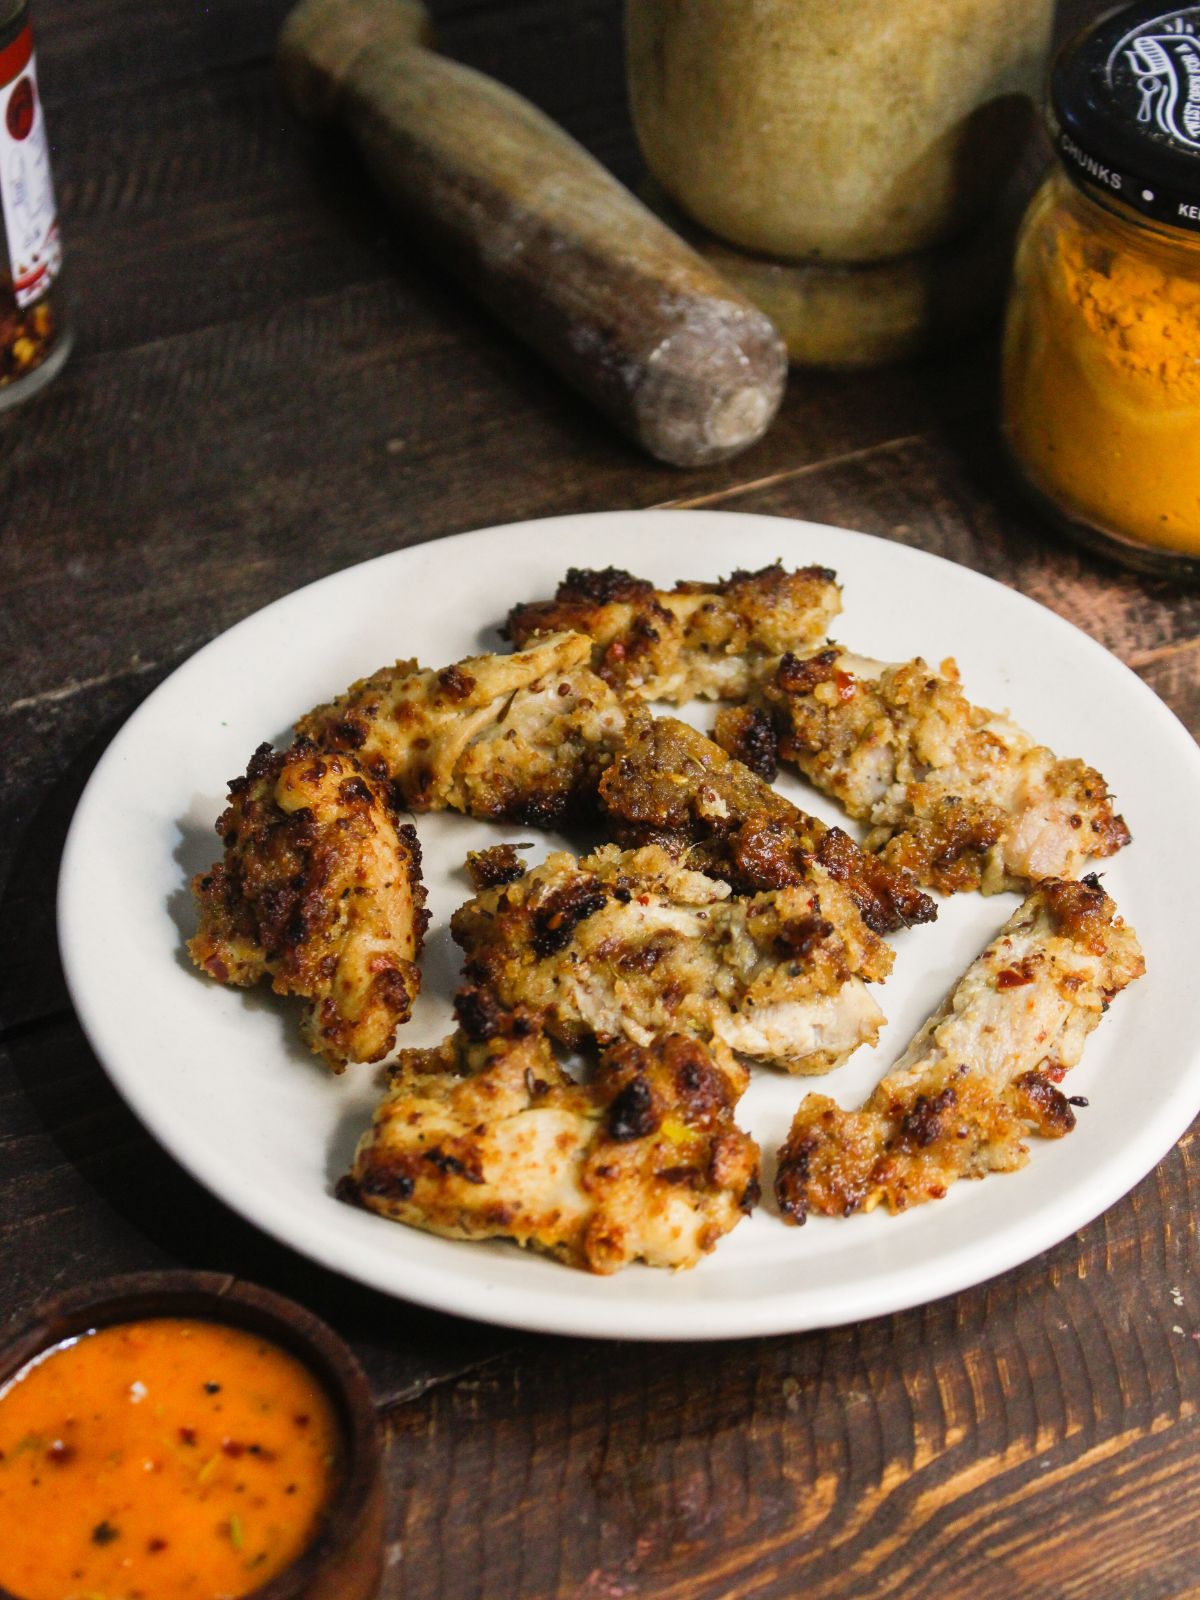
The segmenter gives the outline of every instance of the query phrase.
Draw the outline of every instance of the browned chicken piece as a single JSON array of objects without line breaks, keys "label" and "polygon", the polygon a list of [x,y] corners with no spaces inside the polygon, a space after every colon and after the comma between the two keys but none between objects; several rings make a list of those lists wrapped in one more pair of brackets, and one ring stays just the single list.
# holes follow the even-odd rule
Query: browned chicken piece
[{"label": "browned chicken piece", "polygon": [[516,880],[524,875],[528,865],[521,858],[519,851],[532,846],[502,843],[481,850],[468,852],[465,863],[467,874],[474,889],[479,891]]},{"label": "browned chicken piece", "polygon": [[739,893],[775,889],[804,882],[813,860],[844,887],[869,927],[878,934],[936,918],[936,906],[906,871],[891,867],[863,850],[841,829],[831,828],[798,808],[714,742],[678,719],[653,717],[640,706],[631,710],[625,743],[600,780],[599,796],[604,820],[621,846],[659,843],[678,855],[688,850],[687,864],[729,882]]},{"label": "browned chicken piece", "polygon": [[466,953],[466,989],[459,1002],[459,1018],[474,1016],[478,1008],[524,1009],[567,1045],[624,1038],[648,1046],[658,1034],[676,1030],[719,1042],[740,1055],[801,1072],[822,1072],[838,1064],[862,1043],[875,1041],[883,1018],[866,985],[887,977],[892,951],[866,927],[844,887],[814,863],[804,883],[749,898],[733,898],[728,884],[682,866],[658,845],[628,852],[607,845],[581,861],[561,851],[511,884],[485,891],[455,912],[452,933]]},{"label": "browned chicken piece", "polygon": [[779,562],[755,572],[738,571],[716,583],[680,582],[671,590],[657,590],[650,582],[613,567],[600,570],[570,569],[551,600],[516,605],[507,618],[506,634],[520,647],[540,634],[570,629],[590,636],[593,667],[613,687],[647,698],[681,702],[697,696],[709,699],[740,699],[749,694],[757,680],[788,650],[803,650],[823,640],[841,607],[841,594],[834,572],[815,566],[788,572]]},{"label": "browned chicken piece", "polygon": [[400,823],[383,789],[350,755],[323,753],[303,738],[283,753],[263,744],[251,759],[245,776],[229,783],[230,803],[216,825],[225,847],[223,859],[193,880],[201,926],[187,947],[197,966],[222,983],[247,987],[269,977],[276,993],[301,996],[310,1003],[301,1029],[308,1044],[337,1073],[349,1062],[379,1061],[393,1048],[398,1027],[407,1021],[421,982],[417,962],[427,921],[418,842],[412,825]]},{"label": "browned chicken piece", "polygon": [[773,784],[778,774],[778,739],[770,715],[761,707],[747,703],[722,707],[715,716],[713,738],[720,748],[747,768],[766,784]]},{"label": "browned chicken piece", "polygon": [[859,1111],[845,1111],[825,1095],[806,1095],[780,1154],[775,1193],[786,1218],[801,1223],[809,1213],[843,1216],[884,1204],[893,1212],[942,1196],[956,1179],[1018,1169],[1027,1161],[1026,1135],[1060,1138],[1075,1126],[1074,1112],[1056,1084],[1081,1057],[1087,1038],[1116,994],[1145,971],[1139,943],[1093,875],[1081,881],[1045,880],[1035,889],[973,965]]},{"label": "browned chicken piece", "polygon": [[758,1201],[758,1147],[735,1123],[736,1075],[721,1069],[719,1054],[693,1038],[666,1034],[645,1047],[623,1041],[604,1052],[590,1081],[578,1084],[565,1073],[537,1028],[515,1037],[511,1029],[477,1041],[460,1030],[434,1049],[404,1051],[390,1071],[391,1087],[359,1145],[350,1176],[339,1188],[339,1194],[385,1216],[454,1239],[508,1238],[597,1273],[609,1274],[639,1259],[655,1267],[690,1268],[751,1210]]},{"label": "browned chicken piece", "polygon": [[910,870],[919,881],[941,891],[1022,889],[1046,877],[1074,877],[1089,858],[1109,856],[1130,841],[1125,822],[1115,814],[1104,778],[1080,760],[1061,760],[1003,715],[972,705],[961,691],[956,664],[948,659],[936,672],[921,660],[888,666],[833,647],[804,658],[786,656],[763,693],[777,723],[780,753],[819,789],[841,801],[850,815],[871,825],[865,845],[893,867]]},{"label": "browned chicken piece", "polygon": [[415,662],[399,662],[355,684],[333,704],[316,708],[299,722],[298,730],[325,748],[352,752],[374,777],[391,783],[397,803],[420,813],[451,809],[490,819],[508,818],[545,827],[594,803],[597,776],[622,738],[626,713],[616,693],[589,669],[590,643],[582,635],[558,634],[539,639],[530,649],[507,655],[490,654],[467,659],[440,671],[420,669]]}]

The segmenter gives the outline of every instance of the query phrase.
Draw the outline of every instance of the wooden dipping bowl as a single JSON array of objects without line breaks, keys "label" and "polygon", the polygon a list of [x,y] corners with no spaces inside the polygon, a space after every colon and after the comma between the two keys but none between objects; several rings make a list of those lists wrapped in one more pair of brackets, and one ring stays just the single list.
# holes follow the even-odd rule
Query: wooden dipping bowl
[{"label": "wooden dipping bowl", "polygon": [[[227,1325],[267,1339],[302,1362],[325,1388],[341,1428],[344,1448],[344,1469],[314,1540],[293,1563],[264,1584],[245,1595],[242,1600],[369,1600],[377,1591],[382,1573],[384,1518],[381,1433],[366,1378],[351,1352],[328,1326],[299,1305],[269,1291],[224,1274],[181,1270],[138,1274],[107,1279],[51,1299],[36,1309],[32,1320],[0,1347],[0,1387],[38,1354],[88,1330],[158,1317],[192,1318]],[[21,1600],[1,1585],[0,1600]]]}]

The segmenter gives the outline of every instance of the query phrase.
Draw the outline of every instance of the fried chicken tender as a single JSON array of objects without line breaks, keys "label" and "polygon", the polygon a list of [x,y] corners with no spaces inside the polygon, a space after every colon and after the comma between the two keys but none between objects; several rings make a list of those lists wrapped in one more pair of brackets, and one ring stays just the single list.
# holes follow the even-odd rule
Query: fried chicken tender
[{"label": "fried chicken tender", "polygon": [[349,1062],[376,1062],[392,1049],[398,1027],[408,1020],[421,982],[417,962],[427,921],[416,831],[399,821],[383,789],[348,755],[326,754],[304,739],[278,754],[265,743],[253,754],[245,775],[229,783],[230,803],[216,825],[225,847],[224,858],[192,881],[201,923],[187,947],[197,966],[221,983],[248,987],[269,976],[276,993],[299,995],[310,1003],[301,1029],[308,1044],[337,1073]]},{"label": "fried chicken tender", "polygon": [[656,843],[687,857],[688,865],[729,882],[739,893],[776,889],[805,882],[813,861],[844,887],[870,929],[880,934],[936,918],[936,906],[905,870],[893,868],[863,850],[841,829],[831,828],[799,809],[712,740],[677,719],[652,717],[643,707],[630,711],[625,744],[600,778],[599,797],[604,820],[618,843],[626,847]]},{"label": "fried chicken tender", "polygon": [[624,1041],[604,1052],[589,1083],[577,1084],[562,1069],[542,1032],[473,1039],[460,1030],[434,1049],[405,1051],[390,1071],[391,1087],[359,1145],[351,1172],[338,1193],[390,1218],[454,1239],[509,1238],[596,1273],[609,1274],[639,1259],[655,1267],[690,1268],[751,1210],[758,1201],[758,1147],[734,1122],[735,1075],[721,1069],[719,1055],[694,1039],[671,1033],[644,1047]]},{"label": "fried chicken tender", "polygon": [[865,845],[893,867],[907,869],[922,883],[946,893],[977,889],[987,893],[1024,888],[1044,878],[1075,876],[1089,858],[1109,856],[1129,842],[1128,828],[1114,810],[1104,777],[1078,760],[1061,760],[1003,715],[972,705],[961,691],[956,663],[947,659],[936,673],[920,658],[897,666],[871,661],[831,647],[803,659],[786,655],[763,693],[779,731],[779,749],[816,787],[840,800],[851,816],[872,825]]},{"label": "fried chicken tender", "polygon": [[1139,943],[1093,875],[1080,882],[1046,879],[1034,890],[924,1026],[860,1110],[847,1112],[826,1096],[806,1095],[780,1154],[775,1193],[786,1219],[802,1223],[808,1213],[844,1216],[885,1203],[893,1213],[943,1195],[956,1179],[1018,1169],[1028,1161],[1025,1135],[1059,1138],[1075,1127],[1075,1113],[1056,1085],[1079,1060],[1089,1035],[1116,994],[1146,970]]},{"label": "fried chicken tender", "polygon": [[621,740],[626,715],[620,698],[587,666],[591,645],[583,636],[559,633],[539,640],[529,649],[509,655],[490,654],[466,659],[440,671],[420,669],[415,661],[399,662],[357,683],[332,704],[316,708],[301,720],[297,730],[325,748],[353,753],[374,777],[391,783],[397,803],[421,813],[451,809],[488,819],[510,819],[545,827],[592,804],[599,773]]},{"label": "fried chicken tender", "polygon": [[823,640],[841,607],[841,594],[834,572],[815,566],[787,572],[779,562],[755,572],[737,571],[718,583],[681,582],[667,592],[614,566],[601,570],[570,569],[552,599],[515,606],[507,618],[506,635],[521,647],[543,633],[573,629],[592,640],[592,668],[613,687],[647,698],[681,702],[697,696],[709,699],[745,698],[761,675],[787,650],[802,650]]},{"label": "fried chicken tender", "polygon": [[625,853],[610,844],[581,860],[561,851],[514,882],[483,892],[455,912],[452,933],[466,954],[466,988],[459,999],[460,1020],[482,1007],[521,1008],[542,1019],[549,1033],[570,1045],[623,1038],[648,1047],[661,1032],[678,1031],[719,1042],[742,1055],[798,1072],[826,1071],[877,1035],[883,1016],[865,984],[885,978],[894,959],[889,948],[866,927],[846,889],[814,862],[804,883],[748,898],[734,898],[728,884],[682,866],[659,845]]}]

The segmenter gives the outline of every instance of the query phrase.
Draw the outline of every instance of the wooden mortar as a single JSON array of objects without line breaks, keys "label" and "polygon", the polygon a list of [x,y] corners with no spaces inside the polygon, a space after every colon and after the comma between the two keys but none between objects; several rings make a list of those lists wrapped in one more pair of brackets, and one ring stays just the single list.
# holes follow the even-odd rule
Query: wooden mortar
[{"label": "wooden mortar", "polygon": [[666,193],[703,228],[744,250],[792,260],[813,258],[861,263],[910,255],[962,231],[986,210],[1019,161],[1039,96],[1053,13],[1052,0],[894,0],[856,8],[826,0],[626,0],[627,64],[632,114],[646,164]]}]

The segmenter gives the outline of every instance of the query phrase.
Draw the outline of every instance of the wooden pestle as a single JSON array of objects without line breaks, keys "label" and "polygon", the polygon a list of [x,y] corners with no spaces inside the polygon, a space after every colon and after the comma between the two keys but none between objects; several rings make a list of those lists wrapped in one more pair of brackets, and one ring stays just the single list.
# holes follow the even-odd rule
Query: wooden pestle
[{"label": "wooden pestle", "polygon": [[278,49],[284,91],[299,114],[312,122],[338,122],[349,129],[379,186],[413,223],[415,231],[498,316],[636,442],[661,461],[692,467],[732,455],[760,438],[778,410],[786,377],[786,351],[774,326],[564,132],[528,102],[489,78],[432,52],[427,15],[417,0],[302,0],[285,22]]}]

